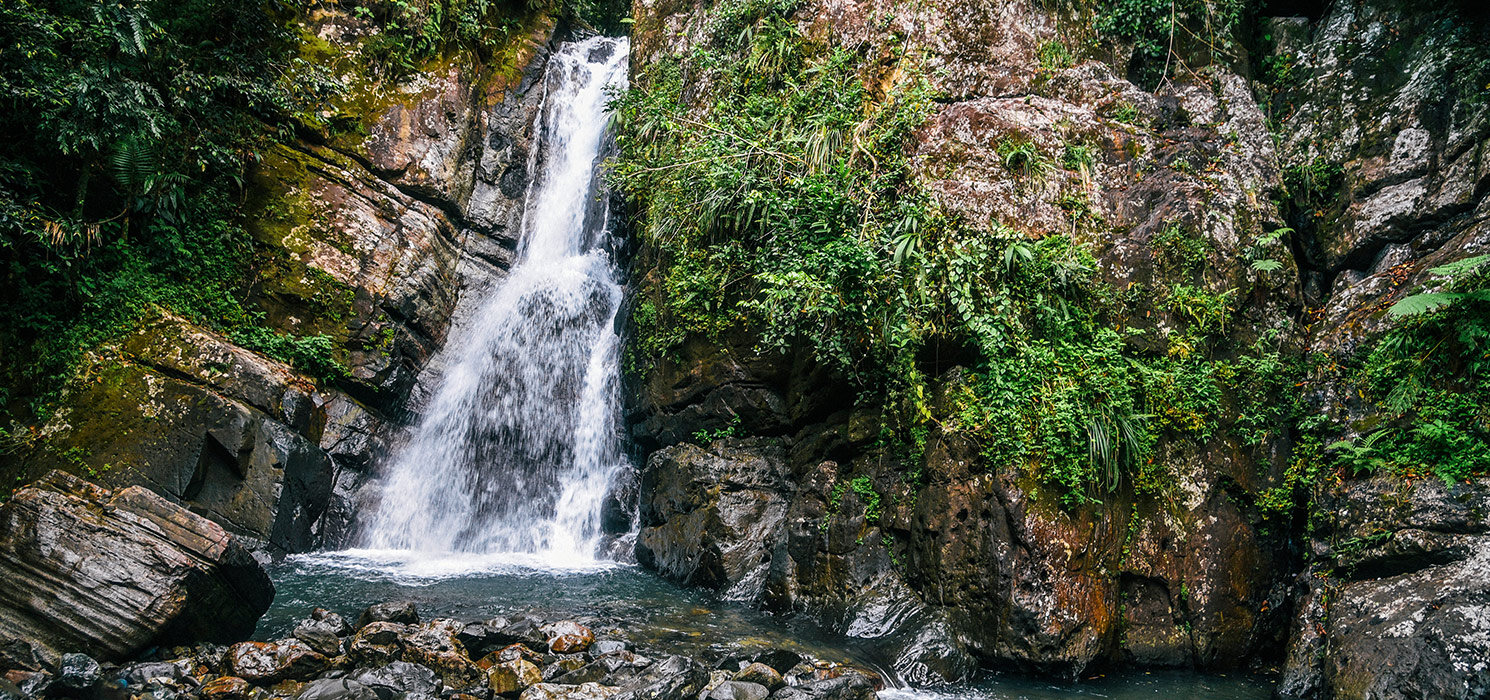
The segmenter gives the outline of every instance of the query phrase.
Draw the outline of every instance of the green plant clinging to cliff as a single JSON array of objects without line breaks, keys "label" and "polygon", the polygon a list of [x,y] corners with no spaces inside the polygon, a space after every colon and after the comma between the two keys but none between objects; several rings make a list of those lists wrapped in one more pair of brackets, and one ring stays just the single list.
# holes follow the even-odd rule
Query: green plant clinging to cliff
[{"label": "green plant clinging to cliff", "polygon": [[1356,379],[1388,420],[1387,424],[1357,440],[1331,444],[1341,462],[1357,472],[1391,471],[1413,474],[1434,474],[1450,482],[1490,472],[1490,351],[1490,256],[1477,256],[1432,270],[1448,280],[1446,291],[1414,294],[1401,300],[1390,310],[1404,321],[1369,348]]},{"label": "green plant clinging to cliff", "polygon": [[[632,320],[637,330],[626,364],[634,372],[694,336],[717,340],[749,328],[767,351],[805,348],[861,389],[861,401],[880,401],[892,435],[923,435],[932,421],[975,442],[991,466],[1029,469],[1069,506],[1098,499],[1125,480],[1146,491],[1161,486],[1163,467],[1152,459],[1152,446],[1161,433],[1204,437],[1213,423],[1214,386],[1204,352],[1176,358],[1148,356],[1132,348],[1106,319],[1121,310],[1120,296],[1097,280],[1092,255],[1063,235],[1037,239],[998,224],[971,225],[947,214],[911,177],[909,134],[931,113],[933,94],[916,72],[914,57],[901,57],[902,79],[880,93],[865,86],[863,58],[845,50],[807,41],[791,18],[795,2],[721,1],[714,9],[711,40],[687,54],[662,58],[633,77],[633,89],[617,97],[620,155],[611,168],[614,182],[635,202],[647,275]],[[970,372],[947,394],[952,405],[932,406],[929,378],[946,369],[934,358],[951,348]],[[1051,168],[1052,158],[1011,141],[1000,153],[1012,170],[1031,174]],[[1218,324],[1207,311],[1197,312],[1201,336]],[[1061,160],[1078,166],[1090,162],[1090,154],[1077,149]],[[709,86],[702,96],[689,92],[696,84]]]},{"label": "green plant clinging to cliff", "polygon": [[245,170],[269,141],[290,134],[297,116],[320,99],[320,84],[287,81],[294,59],[294,38],[286,25],[294,8],[276,0],[252,2],[133,0],[105,3],[64,0],[17,0],[0,4],[0,124],[7,136],[0,150],[0,413],[25,414],[38,411],[69,376],[83,353],[124,330],[151,306],[160,305],[207,325],[226,327],[250,321],[238,301],[250,272],[252,245],[237,218]]}]

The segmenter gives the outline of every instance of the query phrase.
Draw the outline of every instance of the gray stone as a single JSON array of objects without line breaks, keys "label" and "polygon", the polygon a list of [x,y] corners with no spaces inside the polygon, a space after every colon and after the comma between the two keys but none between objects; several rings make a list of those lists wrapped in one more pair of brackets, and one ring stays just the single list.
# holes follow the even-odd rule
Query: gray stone
[{"label": "gray stone", "polygon": [[709,693],[708,700],[764,700],[770,695],[770,691],[764,686],[757,683],[734,680],[729,680],[716,685]]},{"label": "gray stone", "polygon": [[378,700],[379,696],[369,687],[356,681],[341,679],[318,679],[307,683],[296,696],[297,700]]},{"label": "gray stone", "polygon": [[124,658],[152,645],[201,640],[226,642],[248,637],[273,598],[273,587],[262,567],[233,537],[216,524],[137,486],[111,491],[60,472],[55,472],[16,493],[0,510],[0,580],[0,637],[22,638],[56,651],[80,650],[109,659]]}]

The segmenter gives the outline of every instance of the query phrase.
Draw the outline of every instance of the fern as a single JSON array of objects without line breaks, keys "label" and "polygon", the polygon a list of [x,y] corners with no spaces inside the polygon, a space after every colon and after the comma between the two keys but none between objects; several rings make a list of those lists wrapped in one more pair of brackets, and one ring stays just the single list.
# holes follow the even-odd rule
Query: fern
[{"label": "fern", "polygon": [[[1414,294],[1403,298],[1389,309],[1390,315],[1398,317],[1415,316],[1430,312],[1460,301],[1490,301],[1490,288],[1466,292],[1439,292]],[[1490,261],[1490,253],[1463,259],[1441,266],[1430,269],[1430,274],[1441,277],[1456,278],[1476,271]]]},{"label": "fern", "polygon": [[132,137],[124,140],[116,144],[109,160],[109,174],[124,192],[136,195],[144,194],[150,190],[160,165],[160,156],[154,145],[141,139]]},{"label": "fern", "polygon": [[1252,262],[1251,267],[1255,270],[1262,272],[1268,272],[1275,271],[1282,268],[1282,262],[1272,259],[1260,259]]}]

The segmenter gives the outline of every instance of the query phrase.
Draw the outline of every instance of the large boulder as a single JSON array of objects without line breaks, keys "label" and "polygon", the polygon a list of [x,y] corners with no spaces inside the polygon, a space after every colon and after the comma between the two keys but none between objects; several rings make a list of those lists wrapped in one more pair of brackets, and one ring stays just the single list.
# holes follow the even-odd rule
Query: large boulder
[{"label": "large boulder", "polygon": [[760,440],[746,444],[718,443],[708,449],[689,444],[676,445],[653,453],[641,475],[641,528],[636,547],[638,561],[669,577],[691,585],[709,588],[736,599],[751,600],[758,598],[770,561],[770,553],[782,535],[791,487],[786,471],[784,453],[779,446]]},{"label": "large boulder", "polygon": [[50,654],[78,651],[109,659],[124,658],[152,645],[199,640],[229,642],[248,637],[272,601],[275,589],[262,567],[233,536],[214,523],[137,486],[111,491],[62,472],[55,472],[19,491],[0,510],[0,581],[0,639],[25,639]]}]

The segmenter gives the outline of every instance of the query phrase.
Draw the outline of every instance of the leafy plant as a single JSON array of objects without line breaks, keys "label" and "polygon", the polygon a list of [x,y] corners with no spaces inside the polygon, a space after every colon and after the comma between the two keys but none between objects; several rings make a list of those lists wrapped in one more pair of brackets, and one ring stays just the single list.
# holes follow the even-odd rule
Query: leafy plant
[{"label": "leafy plant", "polygon": [[997,145],[996,151],[1006,169],[1030,177],[1041,178],[1051,169],[1051,162],[1032,141],[1020,138],[1006,138]]},{"label": "leafy plant", "polygon": [[1070,67],[1073,63],[1072,55],[1064,43],[1057,40],[1048,40],[1041,43],[1037,49],[1037,59],[1041,69],[1048,72],[1055,71]]},{"label": "leafy plant", "polygon": [[714,430],[702,429],[695,431],[692,435],[696,443],[703,445],[709,445],[718,440],[736,437],[740,431],[741,421],[739,414],[734,414],[728,424]]},{"label": "leafy plant", "polygon": [[1210,248],[1208,242],[1191,232],[1184,226],[1176,221],[1167,224],[1152,238],[1151,243],[1159,268],[1163,271],[1171,273],[1189,273],[1197,271],[1204,267]]},{"label": "leafy plant", "polygon": [[1245,0],[1105,0],[1096,7],[1093,25],[1098,34],[1111,40],[1128,42],[1133,45],[1134,55],[1129,71],[1131,79],[1147,88],[1153,88],[1183,66],[1182,56],[1174,50],[1179,46],[1198,44],[1212,51],[1218,51],[1233,43],[1232,33],[1242,23],[1248,4]]},{"label": "leafy plant", "polygon": [[[1387,310],[1394,316],[1416,316],[1430,312],[1457,302],[1481,302],[1490,301],[1490,288],[1483,288],[1470,291],[1427,293],[1422,293],[1406,296]],[[1442,277],[1452,277],[1472,273],[1490,263],[1490,254],[1462,259],[1450,264],[1431,269],[1430,273]]]}]

